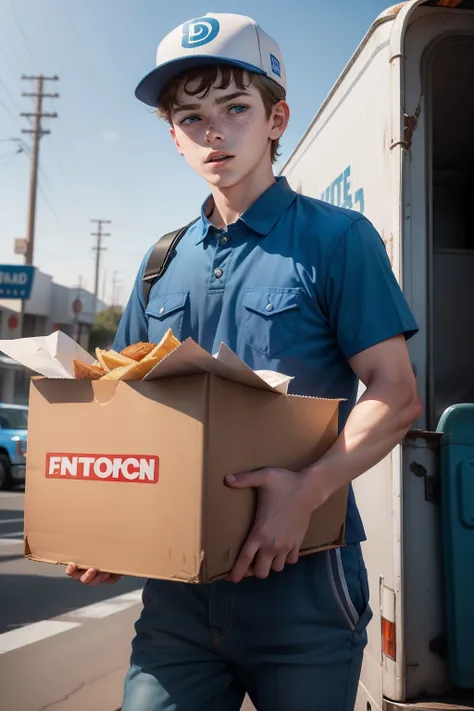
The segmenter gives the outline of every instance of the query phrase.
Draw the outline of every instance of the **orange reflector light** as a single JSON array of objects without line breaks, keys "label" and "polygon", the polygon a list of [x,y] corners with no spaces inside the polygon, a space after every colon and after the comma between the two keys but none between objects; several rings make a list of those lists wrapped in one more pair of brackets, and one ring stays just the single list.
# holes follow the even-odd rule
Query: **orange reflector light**
[{"label": "orange reflector light", "polygon": [[396,661],[396,628],[394,623],[382,618],[382,648],[383,654],[394,661]]}]

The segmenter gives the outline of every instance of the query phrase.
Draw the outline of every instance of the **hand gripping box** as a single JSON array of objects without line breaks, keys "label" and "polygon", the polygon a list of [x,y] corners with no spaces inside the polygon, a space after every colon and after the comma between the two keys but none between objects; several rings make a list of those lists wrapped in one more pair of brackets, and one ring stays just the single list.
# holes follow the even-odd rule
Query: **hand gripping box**
[{"label": "hand gripping box", "polygon": [[[275,374],[253,372],[224,345],[214,358],[190,339],[176,349],[140,382],[87,381],[36,377],[31,382],[30,398],[25,511],[25,555],[32,560],[65,564],[71,560],[84,568],[93,567],[112,573],[191,582],[210,582],[228,574],[252,524],[256,501],[255,490],[232,490],[223,483],[225,475],[270,466],[286,468],[297,472],[318,459],[337,438],[339,401],[286,395],[287,379]],[[301,554],[343,545],[348,487],[344,487],[313,514]]]}]

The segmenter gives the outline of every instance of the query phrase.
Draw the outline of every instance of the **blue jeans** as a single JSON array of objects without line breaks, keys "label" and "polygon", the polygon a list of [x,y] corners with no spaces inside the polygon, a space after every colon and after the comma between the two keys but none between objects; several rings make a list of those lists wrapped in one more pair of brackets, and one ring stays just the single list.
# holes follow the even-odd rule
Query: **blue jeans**
[{"label": "blue jeans", "polygon": [[155,580],[147,582],[143,595],[144,609],[138,622],[132,648],[131,666],[126,678],[122,711],[239,711],[246,691],[259,711],[353,711],[364,650],[367,642],[366,627],[371,617],[367,576],[359,544],[310,555],[263,580],[248,578],[236,585],[223,580],[207,586]]}]

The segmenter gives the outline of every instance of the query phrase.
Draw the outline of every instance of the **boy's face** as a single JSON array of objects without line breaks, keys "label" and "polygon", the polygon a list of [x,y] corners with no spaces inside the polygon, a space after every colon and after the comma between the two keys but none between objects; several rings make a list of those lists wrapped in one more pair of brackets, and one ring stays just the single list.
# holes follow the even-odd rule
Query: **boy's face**
[{"label": "boy's face", "polygon": [[[251,84],[242,91],[233,81],[226,89],[212,89],[205,98],[192,97],[181,88],[177,95],[178,105],[172,115],[171,134],[179,152],[193,169],[210,184],[221,189],[232,187],[248,176],[265,160],[271,168],[270,148],[272,140],[278,140],[286,128],[289,117],[288,105],[281,100],[274,106],[268,120],[263,101],[258,89]],[[195,88],[190,84],[189,89]]]}]

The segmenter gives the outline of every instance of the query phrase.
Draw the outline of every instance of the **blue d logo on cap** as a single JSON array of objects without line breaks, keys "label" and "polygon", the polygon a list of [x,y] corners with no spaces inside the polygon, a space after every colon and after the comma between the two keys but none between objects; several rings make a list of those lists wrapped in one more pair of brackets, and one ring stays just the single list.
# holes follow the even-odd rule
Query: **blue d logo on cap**
[{"label": "blue d logo on cap", "polygon": [[281,77],[281,65],[279,60],[272,54],[270,54],[270,56],[272,72],[278,76]]},{"label": "blue d logo on cap", "polygon": [[194,48],[209,43],[216,37],[219,32],[220,26],[217,19],[208,17],[203,17],[186,22],[183,26],[182,46],[185,48]]}]

